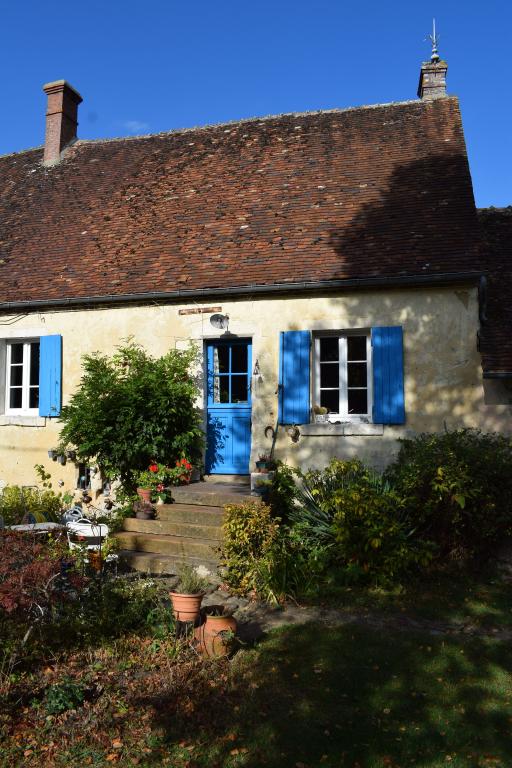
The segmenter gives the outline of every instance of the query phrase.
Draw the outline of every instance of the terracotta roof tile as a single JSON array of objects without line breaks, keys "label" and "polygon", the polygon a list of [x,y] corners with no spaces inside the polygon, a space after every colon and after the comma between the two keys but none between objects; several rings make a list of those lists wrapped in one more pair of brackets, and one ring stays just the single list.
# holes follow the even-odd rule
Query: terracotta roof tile
[{"label": "terracotta roof tile", "polygon": [[451,97],[429,102],[415,102],[270,118],[122,140],[78,141],[58,166],[43,168],[41,148],[0,158],[0,302],[44,300],[165,291],[206,289],[285,283],[434,274],[478,269],[478,230],[458,103]]},{"label": "terracotta roof tile", "polygon": [[483,368],[486,373],[508,374],[512,376],[512,206],[507,208],[498,209],[494,208],[482,209],[478,211],[485,244],[485,263],[488,279],[487,299],[485,310],[486,319],[483,323],[480,333]]}]

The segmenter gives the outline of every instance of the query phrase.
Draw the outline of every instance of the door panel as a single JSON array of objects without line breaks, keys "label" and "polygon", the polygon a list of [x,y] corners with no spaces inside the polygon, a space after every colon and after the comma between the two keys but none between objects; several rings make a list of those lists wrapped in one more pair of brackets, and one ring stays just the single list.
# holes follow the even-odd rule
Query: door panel
[{"label": "door panel", "polygon": [[251,365],[251,345],[249,341],[236,339],[227,341],[221,340],[206,343],[207,372],[207,438],[206,471],[212,474],[248,474],[249,465],[251,442],[251,396],[250,387]]}]

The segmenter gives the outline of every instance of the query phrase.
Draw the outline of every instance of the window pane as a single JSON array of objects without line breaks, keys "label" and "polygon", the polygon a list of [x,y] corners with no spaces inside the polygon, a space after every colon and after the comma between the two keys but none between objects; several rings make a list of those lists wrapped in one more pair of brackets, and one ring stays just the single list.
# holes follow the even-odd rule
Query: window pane
[{"label": "window pane", "polygon": [[366,360],[367,356],[366,352],[367,338],[366,336],[347,336],[347,360]]},{"label": "window pane", "polygon": [[338,361],[339,357],[339,339],[336,337],[325,337],[320,339],[320,357],[321,361]]},{"label": "window pane", "polygon": [[347,367],[348,371],[348,387],[367,387],[367,363],[349,363]]},{"label": "window pane", "polygon": [[22,386],[23,374],[23,368],[21,365],[11,366],[10,373],[10,386]]},{"label": "window pane", "polygon": [[10,389],[9,403],[9,407],[13,409],[21,409],[22,405],[22,389],[20,388]]},{"label": "window pane", "polygon": [[339,413],[339,390],[321,390],[320,395],[320,405],[327,408],[330,413]]},{"label": "window pane", "polygon": [[247,372],[248,362],[247,345],[234,345],[232,348],[232,355],[231,370],[232,372],[245,373]]},{"label": "window pane", "polygon": [[23,343],[16,343],[10,345],[11,349],[11,363],[15,364],[18,363],[23,363]]},{"label": "window pane", "polygon": [[225,346],[214,347],[214,369],[215,373],[227,373],[229,370],[229,347]]},{"label": "window pane", "polygon": [[215,377],[214,388],[214,402],[227,403],[229,402],[229,376],[221,376]]},{"label": "window pane", "polygon": [[231,392],[232,390],[231,399],[231,403],[242,403],[248,401],[248,394],[247,375],[236,375],[231,377]]},{"label": "window pane", "polygon": [[39,342],[35,342],[30,345],[30,385],[39,385],[39,368],[40,346]]},{"label": "window pane", "polygon": [[325,363],[320,365],[320,388],[326,388],[339,387],[339,368],[338,363]]},{"label": "window pane", "polygon": [[348,410],[349,414],[367,414],[367,390],[364,389],[360,390],[352,390],[348,389]]},{"label": "window pane", "polygon": [[29,408],[38,408],[39,404],[39,387],[31,387],[29,391]]}]

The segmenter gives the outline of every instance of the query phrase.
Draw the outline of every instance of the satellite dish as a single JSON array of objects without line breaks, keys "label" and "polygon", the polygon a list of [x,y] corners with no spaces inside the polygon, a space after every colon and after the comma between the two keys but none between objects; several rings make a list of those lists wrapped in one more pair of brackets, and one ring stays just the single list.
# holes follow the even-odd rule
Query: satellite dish
[{"label": "satellite dish", "polygon": [[222,330],[227,330],[229,323],[229,316],[221,314],[213,314],[210,318],[210,322],[213,327]]}]

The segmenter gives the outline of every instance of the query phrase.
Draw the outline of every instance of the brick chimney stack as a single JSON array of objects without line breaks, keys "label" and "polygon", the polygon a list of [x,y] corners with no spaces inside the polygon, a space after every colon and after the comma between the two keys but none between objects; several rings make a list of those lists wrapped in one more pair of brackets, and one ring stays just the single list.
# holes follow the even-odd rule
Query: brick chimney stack
[{"label": "brick chimney stack", "polygon": [[446,84],[447,62],[440,59],[422,63],[417,94],[422,100],[432,100],[437,98],[446,96]]},{"label": "brick chimney stack", "polygon": [[64,79],[45,84],[42,89],[48,95],[46,118],[45,148],[43,161],[45,165],[52,165],[59,162],[62,150],[77,137],[77,118],[78,106],[82,101],[80,94],[68,83]]}]

